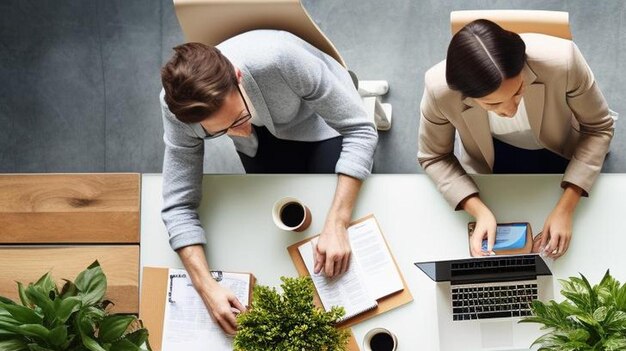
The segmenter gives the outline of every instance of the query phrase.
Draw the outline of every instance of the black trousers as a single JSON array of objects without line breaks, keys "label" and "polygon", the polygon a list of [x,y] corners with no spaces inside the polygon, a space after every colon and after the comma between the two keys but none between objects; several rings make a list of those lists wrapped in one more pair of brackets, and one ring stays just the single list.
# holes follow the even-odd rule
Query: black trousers
[{"label": "black trousers", "polygon": [[570,161],[546,149],[532,150],[521,149],[493,138],[494,151],[495,157],[493,171],[494,174],[521,174],[528,173],[551,174],[563,174],[569,162]]},{"label": "black trousers", "polygon": [[250,157],[240,152],[238,154],[247,173],[335,173],[335,167],[340,155],[342,148],[342,136],[318,142],[310,142],[294,141],[279,139],[274,136],[264,127],[253,126],[258,139],[258,148],[255,157]]}]

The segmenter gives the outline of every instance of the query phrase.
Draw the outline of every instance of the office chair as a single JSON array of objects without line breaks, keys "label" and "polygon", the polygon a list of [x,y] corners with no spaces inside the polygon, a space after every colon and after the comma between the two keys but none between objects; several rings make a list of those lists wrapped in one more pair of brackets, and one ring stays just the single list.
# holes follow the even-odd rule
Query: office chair
[{"label": "office chair", "polygon": [[467,10],[465,11],[454,11],[450,13],[451,31],[452,35],[459,31],[465,25],[477,19],[486,19],[496,23],[505,29],[517,33],[537,33],[544,34],[570,40],[572,39],[569,23],[569,12],[530,10]]},{"label": "office chair", "polygon": [[[346,63],[330,40],[321,31],[298,0],[173,0],[177,17],[187,42],[198,42],[210,45],[216,45],[229,38],[254,29],[273,29],[284,30],[296,35],[330,56],[347,69]],[[381,103],[380,97],[388,92],[388,83],[384,81],[358,81],[355,75],[351,72],[353,79],[366,108],[368,114],[379,130],[388,130],[391,126],[391,115],[392,109],[390,104]]]}]

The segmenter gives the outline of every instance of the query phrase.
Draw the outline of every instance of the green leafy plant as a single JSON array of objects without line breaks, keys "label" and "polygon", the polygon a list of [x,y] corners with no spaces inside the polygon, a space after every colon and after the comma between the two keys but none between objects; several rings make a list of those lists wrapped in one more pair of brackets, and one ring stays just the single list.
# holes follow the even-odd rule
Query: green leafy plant
[{"label": "green leafy plant", "polygon": [[567,299],[560,303],[552,301],[546,304],[535,300],[531,306],[533,315],[525,318],[520,322],[543,323],[542,329],[549,329],[550,332],[537,339],[533,345],[541,345],[540,350],[561,350],[566,351],[599,350],[626,350],[626,284],[621,285],[607,271],[600,283],[593,287],[581,273],[581,277],[571,277],[567,280],[561,280],[562,288],[561,293]]},{"label": "green leafy plant", "polygon": [[18,291],[21,305],[5,297],[0,297],[0,351],[58,351],[62,350],[79,351],[128,351],[151,350],[147,340],[148,333],[134,315],[110,314],[105,310],[112,302],[103,300],[107,287],[107,280],[98,262],[96,261],[78,275],[74,281],[66,280],[60,292],[51,277],[50,273],[45,274],[36,283],[30,283],[27,287],[18,282]]},{"label": "green leafy plant", "polygon": [[234,341],[235,350],[248,351],[274,350],[287,351],[338,351],[346,349],[349,333],[345,330],[336,329],[335,324],[346,313],[342,307],[334,307],[328,312],[315,306],[313,302],[314,287],[310,277],[292,278],[281,277],[283,294],[279,294],[276,289],[265,286],[256,286],[253,293],[252,305],[250,310],[238,316],[239,329]]}]

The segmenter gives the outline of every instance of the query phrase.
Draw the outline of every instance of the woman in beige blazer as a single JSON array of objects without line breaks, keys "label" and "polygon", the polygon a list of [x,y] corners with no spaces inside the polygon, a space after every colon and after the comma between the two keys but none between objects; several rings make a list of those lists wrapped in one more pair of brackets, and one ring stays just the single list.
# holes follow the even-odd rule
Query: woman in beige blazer
[{"label": "woman in beige blazer", "polygon": [[[571,41],[539,34],[517,34],[507,31],[487,20],[477,20],[467,25],[453,37],[449,46],[447,58],[425,73],[425,88],[421,104],[418,161],[448,202],[457,210],[463,209],[476,218],[477,224],[471,239],[471,251],[474,256],[493,254],[491,250],[495,241],[496,220],[489,208],[480,200],[478,187],[466,173],[565,173],[562,180],[563,194],[544,223],[541,247],[550,257],[557,258],[566,253],[572,234],[572,215],[581,196],[587,196],[600,171],[613,134],[613,122],[606,102],[594,79],[592,72],[575,44]],[[461,140],[459,159],[454,153],[455,133]],[[488,252],[481,251],[482,241],[488,238]]]}]

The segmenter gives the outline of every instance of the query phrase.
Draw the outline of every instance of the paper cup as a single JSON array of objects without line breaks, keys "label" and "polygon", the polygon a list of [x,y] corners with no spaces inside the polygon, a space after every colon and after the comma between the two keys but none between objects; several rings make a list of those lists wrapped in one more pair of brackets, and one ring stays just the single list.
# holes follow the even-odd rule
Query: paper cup
[{"label": "paper cup", "polygon": [[312,219],[310,209],[299,200],[293,197],[286,197],[277,201],[273,206],[272,213],[273,220],[278,228],[288,231],[301,232],[305,230],[310,226]]},{"label": "paper cup", "polygon": [[364,338],[362,347],[366,351],[393,351],[397,350],[398,341],[396,335],[387,329],[383,328],[374,328],[367,332]]}]

